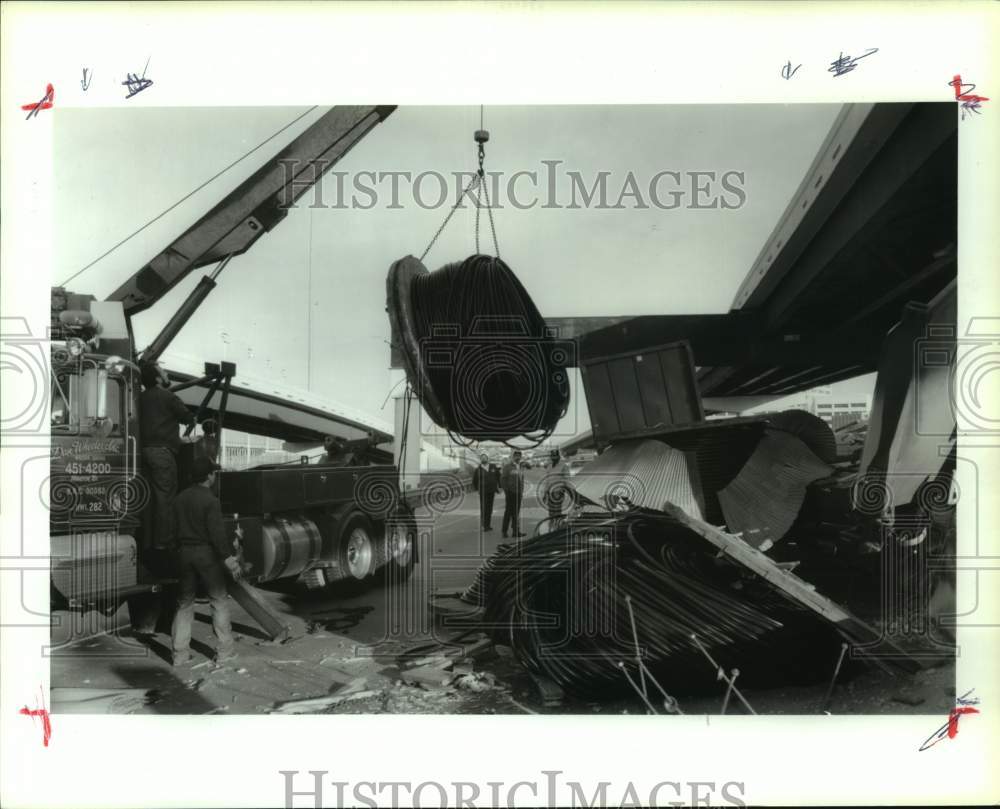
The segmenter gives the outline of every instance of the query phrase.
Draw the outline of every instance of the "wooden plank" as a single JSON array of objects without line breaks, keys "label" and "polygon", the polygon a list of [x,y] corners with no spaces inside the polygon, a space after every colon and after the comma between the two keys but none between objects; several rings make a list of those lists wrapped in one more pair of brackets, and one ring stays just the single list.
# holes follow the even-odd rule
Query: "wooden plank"
[{"label": "wooden plank", "polygon": [[778,566],[772,559],[737,537],[730,535],[707,523],[692,518],[673,504],[667,503],[662,510],[674,521],[705,539],[731,559],[738,562],[766,580],[792,599],[834,623],[859,620],[828,598],[818,593],[813,586],[792,573]]},{"label": "wooden plank", "polygon": [[853,644],[852,655],[862,655],[887,671],[886,661],[914,672],[924,667],[919,659],[835,602],[816,591],[815,586],[803,580],[736,536],[731,535],[709,524],[691,517],[673,504],[667,503],[662,510],[671,520],[708,541],[724,555],[760,576],[791,600],[811,610],[834,625],[839,632]]},{"label": "wooden plank", "polygon": [[262,595],[251,585],[242,579],[237,581],[227,576],[227,590],[233,598],[267,633],[272,641],[287,639],[290,629],[269,606]]}]

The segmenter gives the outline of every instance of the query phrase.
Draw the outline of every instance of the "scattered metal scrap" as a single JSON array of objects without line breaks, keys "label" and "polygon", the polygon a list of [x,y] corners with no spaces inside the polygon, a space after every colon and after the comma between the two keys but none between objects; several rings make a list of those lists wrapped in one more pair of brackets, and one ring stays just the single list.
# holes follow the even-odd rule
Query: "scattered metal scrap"
[{"label": "scattered metal scrap", "polygon": [[311,634],[324,630],[335,632],[343,632],[359,625],[366,615],[375,609],[371,606],[362,606],[358,607],[344,607],[327,609],[311,615],[307,623],[307,632]]},{"label": "scattered metal scrap", "polygon": [[[484,622],[495,642],[510,645],[516,659],[535,677],[544,677],[574,696],[603,698],[631,682],[648,704],[647,676],[673,694],[704,692],[716,681],[705,676],[703,658],[708,656],[714,672],[722,671],[728,690],[751,710],[734,684],[733,669],[738,669],[740,681],[750,686],[773,684],[777,673],[812,665],[821,669],[836,646],[837,633],[857,644],[876,641],[879,633],[749,544],[665,502],[659,511],[634,509],[622,514],[586,513],[547,534],[502,547],[482,569],[465,597],[484,603]],[[896,662],[910,662],[904,654]]]},{"label": "scattered metal scrap", "polygon": [[55,714],[131,714],[147,705],[155,704],[162,698],[160,692],[154,689],[136,688],[98,688],[54,687],[50,689],[51,712]]}]

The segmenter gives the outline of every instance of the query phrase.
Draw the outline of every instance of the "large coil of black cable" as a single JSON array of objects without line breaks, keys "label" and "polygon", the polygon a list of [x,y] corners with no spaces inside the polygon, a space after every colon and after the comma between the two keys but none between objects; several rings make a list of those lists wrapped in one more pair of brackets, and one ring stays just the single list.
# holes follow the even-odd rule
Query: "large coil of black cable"
[{"label": "large coil of black cable", "polygon": [[475,255],[430,273],[413,255],[392,264],[387,279],[387,312],[407,376],[424,409],[437,425],[474,441],[507,441],[520,437],[539,442],[548,437],[569,407],[568,366],[575,364],[575,343],[554,337],[527,292],[507,264],[497,257]]}]

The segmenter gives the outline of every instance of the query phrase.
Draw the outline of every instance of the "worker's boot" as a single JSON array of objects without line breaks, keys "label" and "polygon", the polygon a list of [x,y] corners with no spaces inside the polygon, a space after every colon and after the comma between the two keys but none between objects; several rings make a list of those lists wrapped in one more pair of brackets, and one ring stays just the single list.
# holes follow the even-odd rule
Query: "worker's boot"
[{"label": "worker's boot", "polygon": [[216,663],[222,663],[236,659],[238,655],[234,647],[225,647],[217,651],[215,659]]},{"label": "worker's boot", "polygon": [[172,661],[172,665],[175,667],[179,667],[189,665],[192,660],[192,656],[190,652],[183,652],[179,653],[174,653]]}]

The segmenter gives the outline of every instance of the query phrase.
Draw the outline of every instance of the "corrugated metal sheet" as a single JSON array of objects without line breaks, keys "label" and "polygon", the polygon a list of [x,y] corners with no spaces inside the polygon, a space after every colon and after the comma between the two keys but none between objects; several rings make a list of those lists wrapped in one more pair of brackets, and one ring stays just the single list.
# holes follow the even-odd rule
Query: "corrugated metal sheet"
[{"label": "corrugated metal sheet", "polygon": [[769,428],[739,473],[718,495],[728,531],[732,533],[741,533],[744,541],[764,551],[785,535],[795,520],[804,500],[808,484],[831,473],[834,469],[817,457],[802,440],[786,432]]},{"label": "corrugated metal sheet", "polygon": [[625,496],[632,504],[654,510],[662,510],[664,502],[671,502],[692,517],[703,519],[704,509],[694,456],[655,440],[634,439],[617,443],[585,466],[572,480],[573,487],[579,495],[598,505],[612,507],[617,497]]},{"label": "corrugated metal sheet", "polygon": [[813,452],[819,459],[826,463],[836,463],[838,459],[837,442],[832,429],[824,420],[807,411],[799,409],[792,409],[775,414],[768,419],[770,427],[790,433],[801,439]]}]

